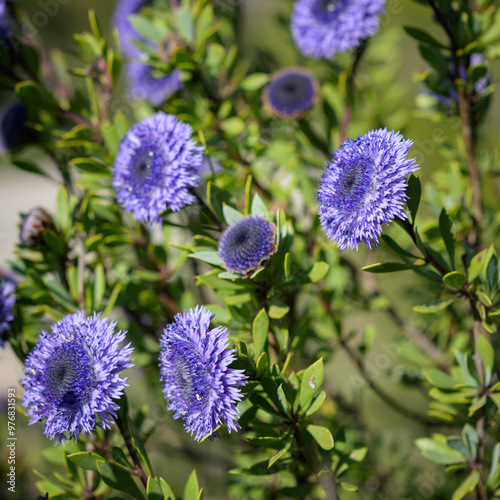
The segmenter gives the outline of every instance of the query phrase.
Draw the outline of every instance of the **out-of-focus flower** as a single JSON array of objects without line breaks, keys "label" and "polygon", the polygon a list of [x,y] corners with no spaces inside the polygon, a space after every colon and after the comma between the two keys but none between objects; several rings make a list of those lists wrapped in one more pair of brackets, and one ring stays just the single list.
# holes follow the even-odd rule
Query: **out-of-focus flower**
[{"label": "out-of-focus flower", "polygon": [[21,382],[25,389],[23,404],[27,409],[26,414],[31,418],[30,424],[45,420],[44,435],[63,443],[74,436],[77,440],[80,434],[90,432],[98,425],[109,429],[119,407],[114,400],[121,398],[127,379],[120,376],[121,371],[133,365],[130,355],[133,349],[129,345],[119,348],[119,344],[125,339],[125,332],[114,333],[116,324],[97,314],[87,318],[82,311],[65,317],[53,325],[50,333],[43,331],[38,342],[26,359],[24,376]]},{"label": "out-of-focus flower", "polygon": [[148,65],[136,62],[128,64],[127,74],[128,78],[128,93],[130,97],[134,99],[147,101],[156,106],[159,106],[173,94],[184,87],[184,83],[180,77],[181,73],[179,70],[174,70],[170,73],[164,76],[157,78],[152,75],[153,68]]},{"label": "out-of-focus flower", "polygon": [[20,145],[28,134],[25,124],[27,116],[27,107],[21,102],[16,100],[5,103],[0,110],[0,154],[6,155],[12,149]]},{"label": "out-of-focus flower", "polygon": [[44,231],[52,225],[52,216],[42,207],[35,207],[23,219],[20,230],[20,237],[21,245],[28,247],[34,247],[43,244],[44,239],[43,236]]},{"label": "out-of-focus flower", "polygon": [[119,0],[115,8],[112,20],[112,26],[116,28],[118,32],[118,37],[122,53],[129,58],[137,58],[141,56],[141,50],[132,42],[135,40],[145,41],[143,37],[136,32],[130,21],[130,16],[139,13],[142,7],[150,3],[150,0]]},{"label": "out-of-focus flower", "polygon": [[264,217],[247,217],[237,221],[224,232],[219,242],[219,255],[222,260],[224,265],[229,271],[245,275],[258,268],[273,255],[276,249],[276,227]]},{"label": "out-of-focus flower", "polygon": [[319,90],[317,81],[309,71],[301,68],[287,68],[277,72],[272,75],[271,79],[264,92],[264,102],[267,110],[272,114],[286,118],[299,118],[305,115],[314,105],[318,98]]},{"label": "out-of-focus flower", "polygon": [[132,213],[134,219],[151,224],[156,222],[161,224],[162,219],[161,214],[169,208],[173,211],[177,211],[194,201],[194,197],[188,190],[197,186],[199,181],[199,172],[203,159],[202,148],[191,139],[192,131],[191,126],[178,120],[175,115],[160,112],[131,127],[121,143],[115,159],[113,171],[113,186],[117,192],[117,200],[127,211]]},{"label": "out-of-focus flower", "polygon": [[332,59],[337,53],[358,47],[364,39],[371,37],[378,31],[380,22],[379,17],[384,10],[385,0],[296,0],[291,21],[291,29],[294,41],[301,52],[305,55],[318,59],[322,57]]},{"label": "out-of-focus flower", "polygon": [[407,154],[412,144],[412,140],[405,140],[400,133],[383,129],[371,131],[355,140],[349,139],[343,142],[333,155],[333,159],[322,176],[318,193],[320,223],[330,240],[337,243],[339,249],[356,248],[363,242],[370,248],[374,244],[378,244],[378,237],[382,231],[382,224],[387,224],[396,217],[403,219],[407,217],[404,207],[407,187],[406,176],[418,169],[414,159],[408,159]]},{"label": "out-of-focus flower", "polygon": [[14,320],[13,308],[16,300],[15,291],[16,286],[14,282],[0,277],[0,347],[5,346],[2,338],[2,334],[10,329],[11,327],[10,323]]},{"label": "out-of-focus flower", "polygon": [[238,387],[246,384],[243,371],[228,367],[235,359],[235,349],[228,350],[228,331],[225,327],[210,328],[210,322],[214,315],[203,307],[198,307],[175,315],[174,322],[167,325],[160,340],[160,378],[163,388],[163,392],[168,401],[167,409],[173,411],[175,419],[182,418],[186,429],[198,441],[207,436],[212,436],[219,425],[225,424],[229,431],[236,430],[240,427],[236,421],[238,411],[235,404],[242,398]]}]

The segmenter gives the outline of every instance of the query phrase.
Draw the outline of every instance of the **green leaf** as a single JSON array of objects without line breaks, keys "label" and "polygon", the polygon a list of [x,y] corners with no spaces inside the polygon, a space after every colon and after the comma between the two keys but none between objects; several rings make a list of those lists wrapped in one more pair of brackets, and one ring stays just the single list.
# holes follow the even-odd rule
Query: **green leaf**
[{"label": "green leaf", "polygon": [[97,461],[98,472],[99,472],[104,482],[116,490],[125,492],[130,495],[139,500],[145,500],[144,496],[133,479],[129,470],[117,464],[106,462],[101,459]]},{"label": "green leaf", "polygon": [[253,321],[252,332],[255,354],[257,359],[265,349],[265,346],[268,338],[269,326],[269,318],[264,307],[257,315]]},{"label": "green leaf", "polygon": [[477,433],[475,429],[469,424],[465,424],[465,425],[462,431],[462,439],[466,446],[470,456],[470,459],[475,460],[477,456],[478,447],[479,443],[479,438]]},{"label": "green leaf", "polygon": [[255,217],[260,217],[269,218],[269,212],[267,207],[258,194],[256,194],[253,199],[251,207],[251,215]]},{"label": "green leaf", "polygon": [[413,27],[403,26],[404,30],[413,38],[418,41],[430,46],[438,48],[447,48],[446,46],[437,40],[432,36],[426,32],[418,28]]},{"label": "green leaf", "polygon": [[320,261],[315,263],[310,271],[309,270],[308,276],[309,280],[313,283],[315,283],[323,279],[327,274],[329,270],[329,265],[325,262]]},{"label": "green leaf", "polygon": [[53,115],[56,114],[57,104],[53,96],[39,85],[33,81],[25,81],[16,84],[15,90],[21,101],[29,107],[42,109]]},{"label": "green leaf", "polygon": [[406,192],[408,198],[407,202],[406,202],[412,218],[412,224],[414,226],[420,202],[421,196],[421,184],[419,178],[412,174],[408,180],[408,186]]},{"label": "green leaf", "polygon": [[466,279],[464,275],[461,273],[457,271],[453,271],[453,272],[446,274],[443,278],[443,280],[444,284],[451,288],[457,289],[460,290],[465,283]]},{"label": "green leaf", "polygon": [[222,208],[225,221],[229,227],[230,226],[231,226],[238,221],[246,217],[242,214],[240,212],[226,204],[223,204],[223,208]]},{"label": "green leaf", "polygon": [[285,255],[284,262],[284,271],[285,277],[287,281],[291,279],[291,255],[288,251]]},{"label": "green leaf", "polygon": [[325,391],[321,391],[312,402],[304,415],[309,416],[313,414],[317,411],[318,411],[324,402],[326,398],[326,393]]},{"label": "green leaf", "polygon": [[110,174],[110,171],[107,166],[103,163],[97,160],[90,158],[75,158],[69,161],[72,166],[81,170],[85,172],[92,173],[106,174]]},{"label": "green leaf", "polygon": [[81,452],[68,455],[67,454],[67,458],[77,465],[79,467],[86,470],[91,470],[97,473],[98,469],[97,464],[97,460],[103,460],[102,456],[89,452]]},{"label": "green leaf", "polygon": [[468,78],[471,83],[474,83],[483,78],[488,74],[488,67],[484,64],[480,64],[478,65],[472,66],[468,68]]},{"label": "green leaf", "polygon": [[357,492],[359,488],[355,485],[342,481],[338,481],[339,486],[345,491],[352,492]]},{"label": "green leaf", "polygon": [[446,248],[449,256],[452,268],[455,268],[455,258],[456,236],[455,230],[451,219],[445,209],[443,208],[440,214],[439,219],[439,229]]},{"label": "green leaf", "polygon": [[223,266],[223,262],[216,251],[212,251],[208,250],[209,251],[202,251],[190,254],[189,257],[192,258],[203,261],[216,266],[221,267]]},{"label": "green leaf", "polygon": [[149,476],[147,486],[147,500],[164,500],[165,496],[162,489],[160,481],[158,478],[150,477]]},{"label": "green leaf", "polygon": [[183,7],[175,10],[175,23],[180,35],[184,38],[189,45],[193,43],[194,39],[194,22],[191,15],[189,8]]},{"label": "green leaf", "polygon": [[333,436],[328,428],[311,424],[307,426],[307,430],[313,437],[320,447],[325,450],[329,450],[334,447],[334,443]]},{"label": "green leaf", "polygon": [[420,438],[415,441],[416,446],[419,448],[424,457],[438,464],[453,464],[460,463],[464,461],[463,455],[454,450],[444,443],[436,439],[424,438]]},{"label": "green leaf", "polygon": [[172,499],[170,500],[175,500],[176,498],[172,490],[165,480],[164,479],[160,477],[159,480],[161,484],[163,492],[164,492],[165,496],[165,500]]},{"label": "green leaf", "polygon": [[481,273],[484,267],[487,250],[488,249],[484,249],[473,257],[471,261],[470,265],[468,269],[468,278],[469,282],[473,282]]},{"label": "green leaf", "polygon": [[275,453],[268,463],[268,468],[269,468],[275,464],[290,448],[292,444],[293,440],[293,437],[291,433],[286,439],[284,447]]},{"label": "green leaf", "polygon": [[284,317],[289,311],[289,306],[285,306],[271,305],[269,309],[269,313],[268,314],[270,318],[276,319],[280,319]]},{"label": "green leaf", "polygon": [[267,370],[269,365],[269,363],[268,356],[266,352],[262,352],[262,353],[257,360],[256,367],[257,372],[256,375],[257,378],[261,377]]},{"label": "green leaf", "polygon": [[419,259],[419,257],[414,255],[400,247],[392,238],[387,235],[382,235],[381,237],[388,247],[392,249],[394,252],[403,257],[406,257],[414,259]]},{"label": "green leaf", "polygon": [[468,493],[473,491],[476,487],[480,479],[480,474],[478,470],[473,470],[469,475],[454,492],[452,496],[452,500],[461,500]]},{"label": "green leaf", "polygon": [[256,73],[246,76],[240,85],[243,90],[250,91],[254,91],[259,89],[269,82],[270,76],[265,73]]},{"label": "green leaf", "polygon": [[125,454],[121,448],[114,446],[111,449],[111,457],[117,462],[121,465],[128,468],[132,468],[131,464],[129,463],[127,458]]},{"label": "green leaf", "polygon": [[106,289],[106,279],[104,270],[103,265],[99,263],[94,270],[93,305],[93,309],[96,311],[100,310],[102,301],[105,295]]},{"label": "green leaf", "polygon": [[424,266],[427,264],[421,260],[414,264],[407,264],[398,262],[378,263],[367,266],[360,268],[364,271],[374,273],[384,273],[395,272],[412,269],[416,269]]},{"label": "green leaf", "polygon": [[500,460],[500,444],[498,441],[494,446],[493,450],[490,469],[486,482],[488,487],[492,487],[497,474],[498,465]]},{"label": "green leaf", "polygon": [[478,348],[481,359],[485,368],[490,368],[488,369],[493,370],[495,362],[495,353],[493,348],[491,344],[484,335],[480,335],[478,341]]},{"label": "green leaf", "polygon": [[441,311],[445,309],[454,302],[457,298],[449,298],[434,304],[424,305],[418,305],[413,307],[413,311],[425,314],[434,314]]},{"label": "green leaf", "polygon": [[197,500],[199,493],[199,486],[197,477],[196,470],[193,469],[192,473],[191,473],[185,486],[183,496],[183,500]]},{"label": "green leaf", "polygon": [[313,396],[319,389],[324,379],[324,373],[323,358],[320,359],[307,368],[302,375],[299,394],[299,405],[302,409],[306,409]]},{"label": "green leaf", "polygon": [[459,382],[450,376],[443,372],[439,370],[435,369],[429,369],[422,372],[425,378],[433,385],[440,388],[445,389],[452,389],[459,385]]}]

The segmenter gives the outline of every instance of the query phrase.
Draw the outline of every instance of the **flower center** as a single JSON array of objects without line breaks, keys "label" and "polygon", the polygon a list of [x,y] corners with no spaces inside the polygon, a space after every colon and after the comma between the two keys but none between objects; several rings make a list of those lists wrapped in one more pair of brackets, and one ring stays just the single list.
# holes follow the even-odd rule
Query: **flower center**
[{"label": "flower center", "polygon": [[143,182],[151,173],[154,160],[154,152],[150,150],[145,152],[139,152],[134,160],[134,170],[135,176],[138,181]]},{"label": "flower center", "polygon": [[66,408],[70,409],[78,406],[85,401],[91,392],[94,381],[94,376],[90,359],[87,353],[83,347],[73,342],[69,342],[56,348],[52,354],[52,358],[48,361],[46,370],[44,374],[45,381],[44,384],[45,389],[44,394],[49,402],[61,408]]},{"label": "flower center", "polygon": [[320,21],[329,22],[336,17],[339,13],[346,5],[348,0],[317,0],[313,6],[313,15]]},{"label": "flower center", "polygon": [[338,185],[336,198],[334,202],[335,208],[341,212],[348,213],[356,209],[365,197],[370,188],[373,175],[373,171],[370,165],[363,162],[354,164],[345,164],[341,166],[342,170]]},{"label": "flower center", "polygon": [[174,367],[174,377],[177,386],[185,403],[190,407],[196,401],[200,401],[204,400],[208,391],[207,382],[208,384],[207,374],[207,370],[204,364],[204,360],[196,353],[190,349],[189,353],[175,349],[172,359]]}]

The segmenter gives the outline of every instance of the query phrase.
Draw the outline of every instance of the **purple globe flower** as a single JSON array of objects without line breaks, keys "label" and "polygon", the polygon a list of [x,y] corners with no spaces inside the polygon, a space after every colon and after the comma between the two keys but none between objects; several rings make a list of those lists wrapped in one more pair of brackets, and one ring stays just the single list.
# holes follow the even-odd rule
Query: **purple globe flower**
[{"label": "purple globe flower", "polygon": [[247,275],[252,271],[261,266],[263,262],[269,259],[274,253],[276,249],[276,227],[264,217],[247,217],[237,221],[224,232],[219,242],[219,255],[223,262],[224,266],[231,272]]},{"label": "purple globe flower", "polygon": [[296,0],[291,21],[291,29],[293,38],[300,51],[305,55],[318,59],[322,57],[330,59],[334,57],[336,53],[359,47],[363,40],[374,35],[379,30],[379,15],[383,12],[385,0]]},{"label": "purple globe flower", "polygon": [[118,37],[122,53],[130,58],[137,58],[141,56],[141,51],[138,47],[134,45],[133,40],[139,40],[145,43],[145,39],[135,31],[130,21],[130,16],[139,13],[142,7],[152,2],[148,0],[119,0],[115,8],[112,20],[112,26],[116,28],[118,32]]},{"label": "purple globe flower", "polygon": [[13,309],[16,300],[15,291],[15,282],[6,279],[0,278],[0,347],[4,347],[4,343],[2,337],[3,332],[9,331],[11,327],[10,323],[14,320]]},{"label": "purple globe flower", "polygon": [[127,379],[120,376],[121,371],[133,365],[130,355],[133,349],[129,345],[119,348],[119,344],[125,339],[125,332],[114,333],[116,323],[111,322],[95,313],[90,317],[85,317],[83,311],[75,314],[66,316],[51,327],[51,332],[42,332],[38,342],[26,359],[24,376],[21,381],[24,388],[23,404],[27,409],[26,413],[31,419],[30,424],[45,420],[44,435],[63,443],[74,436],[77,440],[80,434],[90,432],[98,425],[109,429],[119,407],[114,400],[119,399],[123,392]]},{"label": "purple globe flower", "polygon": [[300,68],[287,68],[273,74],[270,83],[268,84],[264,93],[264,102],[266,107],[270,113],[285,118],[299,118],[305,115],[314,105],[318,98],[318,83],[312,74],[307,70]]},{"label": "purple globe flower", "polygon": [[188,190],[197,186],[199,181],[199,172],[203,159],[203,148],[191,140],[192,130],[191,126],[180,121],[173,115],[160,112],[131,127],[121,142],[114,164],[113,173],[113,186],[117,192],[117,200],[127,211],[132,213],[134,219],[152,224],[156,222],[161,224],[161,214],[169,208],[175,212],[194,202],[194,197]]},{"label": "purple globe flower", "polygon": [[228,330],[224,327],[210,328],[210,322],[214,315],[201,306],[175,315],[174,322],[167,325],[160,340],[160,380],[163,392],[168,401],[167,409],[173,411],[175,419],[182,417],[186,430],[198,441],[207,436],[212,436],[218,426],[224,424],[230,432],[240,427],[236,421],[238,413],[235,403],[241,399],[241,391],[236,387],[245,385],[245,376],[242,370],[233,369],[228,366],[235,360],[235,349],[227,350]]},{"label": "purple globe flower", "polygon": [[129,63],[127,72],[128,78],[128,93],[131,98],[138,100],[144,100],[158,107],[173,94],[183,88],[184,84],[180,77],[181,73],[179,70],[174,70],[169,74],[159,78],[155,78],[152,74],[153,68],[149,65],[138,63]]},{"label": "purple globe flower", "polygon": [[400,133],[390,132],[385,129],[371,131],[355,140],[349,139],[343,142],[335,153],[320,182],[318,194],[320,222],[329,239],[337,243],[339,249],[356,248],[363,242],[371,249],[372,243],[378,244],[378,237],[382,231],[382,223],[387,224],[396,217],[404,219],[407,217],[404,207],[406,196],[406,176],[419,169],[414,159],[407,159],[407,154],[412,144],[412,140],[405,140]]}]

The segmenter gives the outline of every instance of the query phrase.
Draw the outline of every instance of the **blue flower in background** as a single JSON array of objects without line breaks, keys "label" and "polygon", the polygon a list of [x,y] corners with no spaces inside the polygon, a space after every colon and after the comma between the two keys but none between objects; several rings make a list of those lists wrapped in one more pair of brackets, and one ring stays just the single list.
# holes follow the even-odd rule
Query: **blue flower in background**
[{"label": "blue flower in background", "polygon": [[141,50],[132,42],[135,40],[145,41],[143,37],[136,32],[130,21],[130,16],[133,15],[138,14],[142,7],[150,3],[148,0],[119,0],[115,8],[112,20],[112,26],[116,28],[118,32],[118,37],[122,53],[130,58],[136,58],[141,56]]},{"label": "blue flower in background", "polygon": [[[16,300],[15,291],[15,283],[11,280],[0,278],[0,335],[4,332],[10,330],[10,323],[14,320],[13,309]],[[4,346],[3,340],[0,336],[0,347]]]},{"label": "blue flower in background", "polygon": [[45,420],[44,435],[63,443],[74,436],[77,440],[80,434],[90,432],[98,425],[108,429],[119,407],[113,400],[121,398],[127,379],[120,376],[121,371],[134,365],[130,357],[132,350],[129,343],[126,347],[119,348],[119,344],[125,339],[125,332],[114,333],[116,323],[111,322],[97,314],[86,318],[83,311],[75,314],[66,316],[51,327],[51,332],[42,332],[38,342],[26,359],[24,376],[20,382],[25,389],[23,404],[27,409],[26,413],[31,419],[30,424]]},{"label": "blue flower in background", "polygon": [[385,129],[379,129],[360,136],[355,140],[349,139],[343,142],[333,155],[333,159],[322,176],[318,191],[319,215],[322,228],[326,231],[327,237],[337,244],[339,249],[356,248],[363,242],[370,248],[373,244],[378,244],[378,237],[382,231],[381,224],[387,224],[396,217],[404,219],[407,217],[404,207],[406,198],[406,176],[418,169],[414,159],[406,159],[407,154],[412,144],[412,140],[405,140],[400,133],[390,132]]},{"label": "blue flower in background", "polygon": [[244,385],[246,377],[242,370],[233,369],[228,367],[236,358],[234,349],[227,350],[229,331],[224,327],[210,328],[210,322],[214,315],[203,307],[199,306],[175,315],[174,322],[167,325],[160,340],[160,380],[163,392],[168,401],[167,410],[174,411],[174,419],[183,418],[186,430],[198,441],[208,435],[212,436],[218,426],[224,424],[229,431],[236,430],[240,427],[236,421],[238,413],[235,403],[241,399],[241,391],[236,387]]},{"label": "blue flower in background", "polygon": [[318,59],[322,57],[330,59],[334,57],[336,53],[359,47],[363,40],[374,35],[379,30],[379,15],[383,12],[385,0],[296,0],[291,21],[291,29],[293,38],[300,51],[305,55]]},{"label": "blue flower in background", "polygon": [[27,116],[27,107],[21,102],[16,100],[5,103],[0,110],[0,154],[4,155],[14,148],[20,145],[25,141],[30,132],[26,128],[25,124]]},{"label": "blue flower in background", "polygon": [[314,105],[318,98],[318,83],[312,74],[307,70],[300,68],[287,68],[273,74],[271,79],[264,93],[264,102],[267,109],[272,114],[286,118],[299,118],[305,115]]},{"label": "blue flower in background", "polygon": [[0,43],[7,41],[11,33],[12,20],[9,15],[8,6],[9,0],[0,0]]},{"label": "blue flower in background", "polygon": [[131,127],[121,142],[115,159],[113,171],[113,186],[117,192],[117,200],[127,211],[132,213],[134,219],[152,224],[156,222],[161,224],[162,220],[161,214],[169,208],[173,211],[177,211],[194,201],[194,197],[188,190],[197,186],[199,181],[199,172],[203,159],[202,148],[191,139],[192,131],[191,126],[180,121],[173,115],[160,112]]},{"label": "blue flower in background", "polygon": [[179,70],[174,70],[170,73],[164,76],[157,78],[152,75],[153,68],[148,65],[140,63],[130,63],[127,70],[128,82],[128,93],[131,98],[146,101],[158,107],[173,94],[184,87],[184,82],[180,79],[181,73]]},{"label": "blue flower in background", "polygon": [[264,217],[247,217],[237,221],[224,232],[219,242],[219,255],[223,262],[225,267],[230,271],[245,275],[258,268],[265,261],[273,255],[276,249],[276,227]]}]

